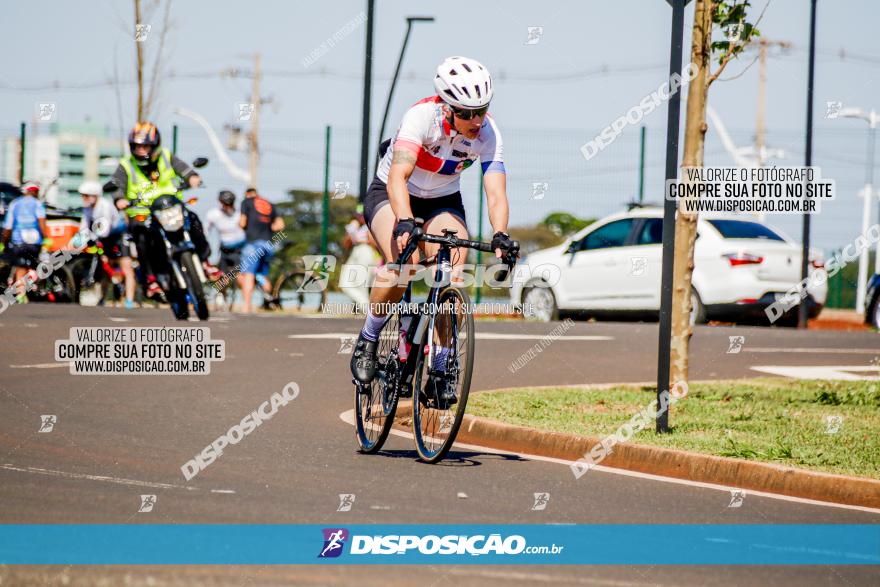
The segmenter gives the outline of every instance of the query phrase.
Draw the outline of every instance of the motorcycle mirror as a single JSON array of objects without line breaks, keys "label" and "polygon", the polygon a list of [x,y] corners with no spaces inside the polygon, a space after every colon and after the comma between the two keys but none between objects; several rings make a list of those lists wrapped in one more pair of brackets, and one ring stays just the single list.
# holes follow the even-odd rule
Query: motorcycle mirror
[{"label": "motorcycle mirror", "polygon": [[196,168],[201,168],[207,165],[209,160],[205,157],[198,157],[193,161],[192,166]]},{"label": "motorcycle mirror", "polygon": [[114,182],[110,181],[109,181],[104,184],[102,188],[104,193],[113,192],[118,190],[118,188]]}]

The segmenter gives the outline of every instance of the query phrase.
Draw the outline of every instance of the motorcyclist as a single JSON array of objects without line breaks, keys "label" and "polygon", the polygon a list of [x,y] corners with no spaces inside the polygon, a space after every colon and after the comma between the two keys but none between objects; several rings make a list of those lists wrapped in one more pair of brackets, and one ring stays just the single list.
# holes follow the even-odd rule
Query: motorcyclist
[{"label": "motorcyclist", "polygon": [[[130,150],[129,156],[122,158],[110,181],[120,189],[129,203],[126,212],[129,218],[129,231],[136,245],[141,272],[142,285],[148,298],[162,293],[155,274],[162,269],[163,258],[153,253],[158,242],[157,227],[148,227],[147,220],[150,215],[150,206],[155,199],[166,194],[180,195],[181,189],[198,187],[201,183],[201,178],[189,164],[174,155],[166,148],[162,148],[160,133],[152,122],[138,122],[129,133],[128,141]],[[208,264],[210,249],[201,223],[195,212],[184,207],[190,219],[190,236],[208,274],[217,270]]]}]

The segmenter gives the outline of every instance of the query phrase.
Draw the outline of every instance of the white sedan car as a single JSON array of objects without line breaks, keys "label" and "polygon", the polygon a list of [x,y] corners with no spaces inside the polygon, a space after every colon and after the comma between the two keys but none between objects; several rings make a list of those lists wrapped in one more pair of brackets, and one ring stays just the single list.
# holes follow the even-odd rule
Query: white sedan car
[{"label": "white sedan car", "polygon": [[[558,246],[532,253],[523,259],[510,290],[512,303],[522,305],[525,316],[544,321],[558,318],[560,312],[574,311],[598,314],[619,313],[656,313],[660,307],[662,232],[662,208],[637,208],[628,212],[612,215],[590,225]],[[692,322],[703,323],[710,319],[737,321],[748,318],[769,321],[763,310],[801,281],[801,245],[750,216],[704,214],[698,220],[692,288]],[[811,318],[817,316],[826,300],[827,279],[810,280],[806,300]],[[824,272],[821,253],[811,251],[811,272]],[[798,310],[795,306],[783,318],[789,322]]]}]

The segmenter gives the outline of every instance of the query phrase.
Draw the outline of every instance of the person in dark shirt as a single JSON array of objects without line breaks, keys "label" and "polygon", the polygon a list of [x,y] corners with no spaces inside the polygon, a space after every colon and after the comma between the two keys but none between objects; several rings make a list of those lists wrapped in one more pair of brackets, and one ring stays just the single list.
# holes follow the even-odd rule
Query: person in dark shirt
[{"label": "person in dark shirt", "polygon": [[273,233],[283,230],[285,221],[278,215],[274,205],[258,195],[256,189],[252,187],[247,189],[240,211],[240,226],[245,230],[246,244],[241,254],[240,274],[238,280],[243,298],[243,313],[252,313],[252,297],[257,275],[261,276],[261,286],[266,293],[271,295],[271,285],[268,279],[270,261],[274,255],[275,249],[271,241]]}]

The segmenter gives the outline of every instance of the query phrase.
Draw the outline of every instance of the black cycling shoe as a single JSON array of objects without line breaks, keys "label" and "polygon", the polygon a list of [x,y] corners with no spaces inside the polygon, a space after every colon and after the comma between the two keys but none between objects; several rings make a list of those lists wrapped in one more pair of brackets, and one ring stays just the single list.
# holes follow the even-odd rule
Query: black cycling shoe
[{"label": "black cycling shoe", "polygon": [[369,341],[361,334],[358,338],[351,360],[350,365],[352,374],[357,381],[364,384],[369,384],[374,378],[377,368],[378,363],[377,358],[377,351],[378,341]]},{"label": "black cycling shoe", "polygon": [[420,396],[428,399],[428,407],[442,410],[446,410],[457,403],[457,397],[455,391],[455,379],[447,373],[438,371],[430,370],[428,373],[428,380],[424,391]]}]

